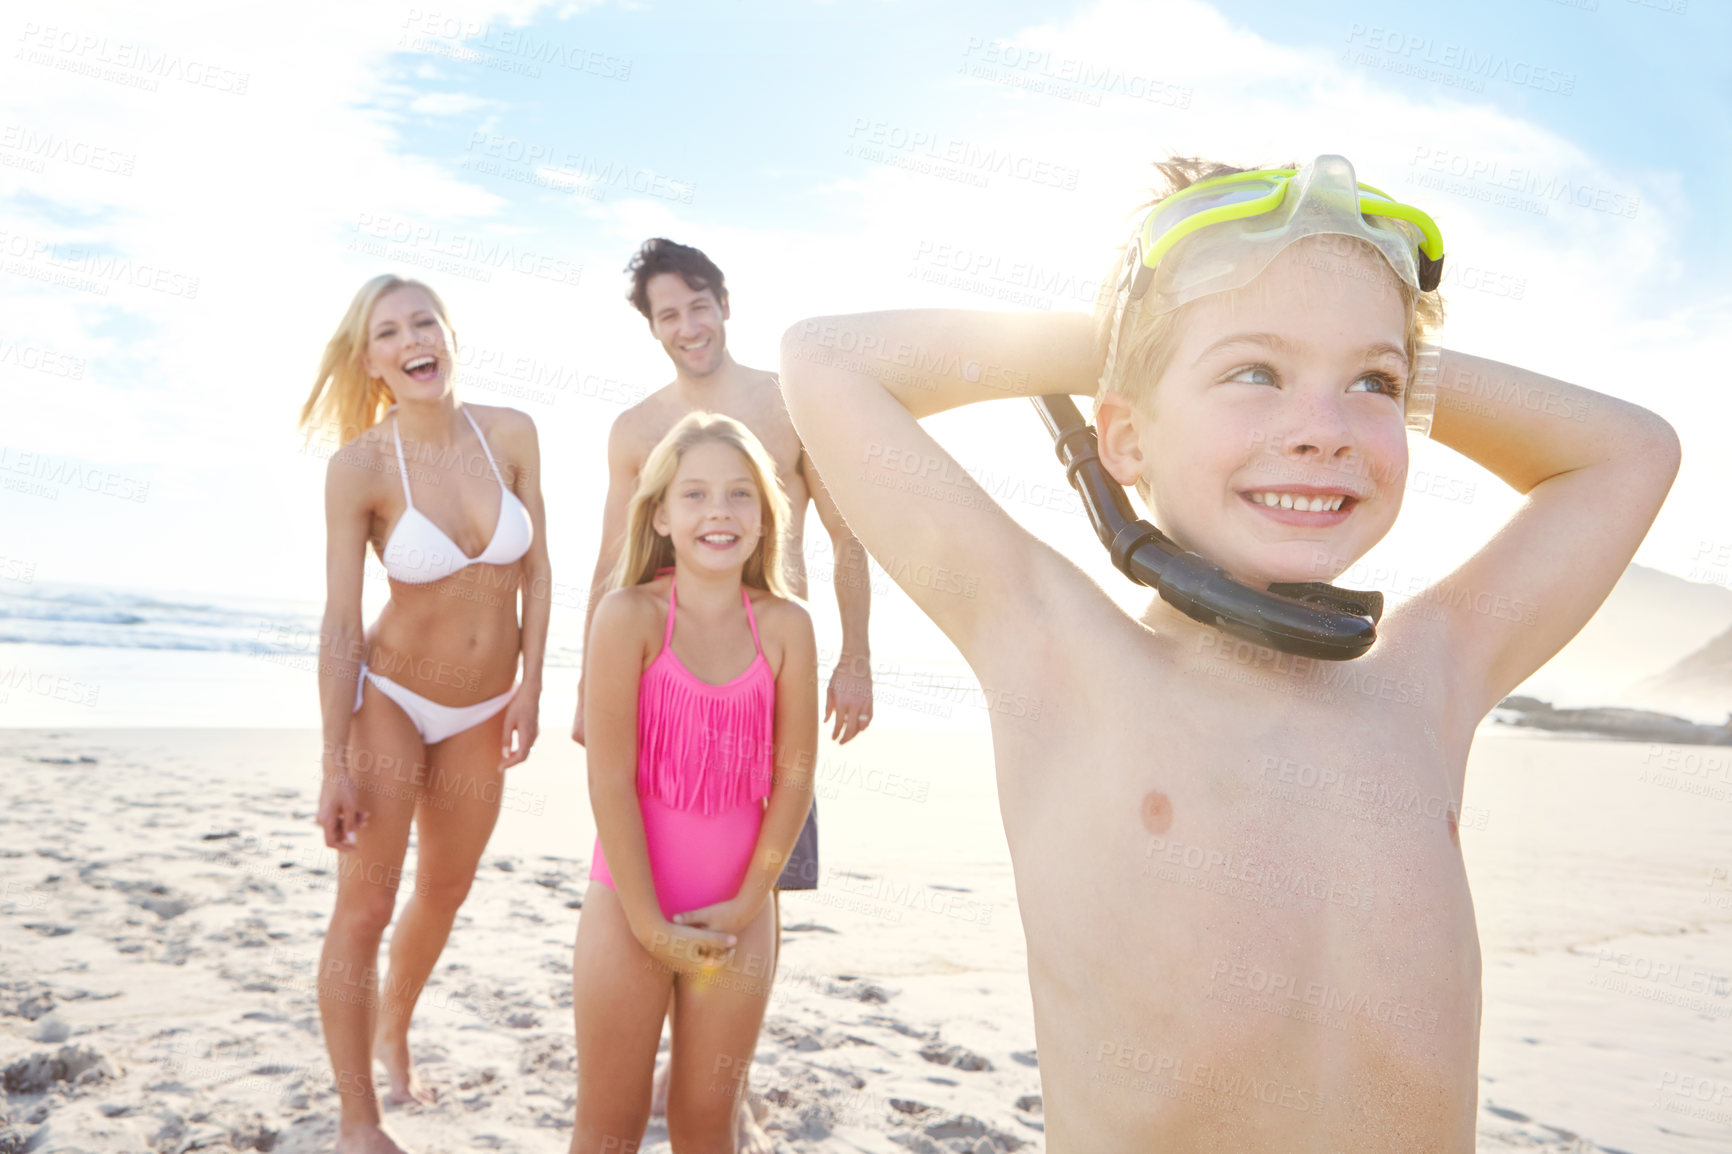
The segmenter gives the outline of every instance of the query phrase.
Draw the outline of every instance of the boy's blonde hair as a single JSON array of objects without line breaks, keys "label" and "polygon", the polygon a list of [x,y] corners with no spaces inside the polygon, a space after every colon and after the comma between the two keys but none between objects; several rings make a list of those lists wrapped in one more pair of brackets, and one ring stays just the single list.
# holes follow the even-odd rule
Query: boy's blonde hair
[{"label": "boy's blonde hair", "polygon": [[395,398],[383,381],[368,376],[363,359],[369,342],[368,328],[374,307],[383,296],[403,287],[418,287],[427,293],[440,320],[451,329],[445,306],[438,294],[423,282],[384,273],[365,282],[356,293],[321,357],[314,385],[302,409],[297,426],[310,436],[318,432],[334,437],[338,444],[345,444],[378,423]]},{"label": "boy's blonde hair", "polygon": [[[1188,305],[1161,315],[1143,315],[1138,324],[1121,332],[1114,388],[1139,408],[1145,408],[1155,385],[1169,364]],[[1418,292],[1391,271],[1390,275],[1400,291],[1406,314],[1404,348],[1410,365],[1416,367],[1419,345],[1435,338],[1443,323],[1443,305],[1438,292]],[[1156,162],[1160,180],[1135,216],[1140,221],[1150,208],[1162,200],[1200,181],[1251,170],[1193,157]],[[1119,270],[1129,240],[1118,248],[1097,298],[1093,316],[1097,366],[1104,362],[1114,311],[1114,291]],[[1337,245],[1337,254],[1361,249],[1383,267],[1388,263],[1373,245],[1358,237],[1328,236],[1323,239]],[[1295,169],[1301,166],[1291,162],[1278,168]]]},{"label": "boy's blonde hair", "polygon": [[713,442],[729,445],[742,453],[759,492],[762,517],[760,541],[742,570],[742,582],[785,599],[793,598],[782,572],[783,533],[790,520],[790,504],[770,455],[755,435],[742,423],[726,415],[700,411],[689,413],[672,427],[648,455],[628,506],[625,546],[609,578],[608,589],[647,583],[662,569],[675,564],[672,541],[655,531],[653,515],[664,500],[685,453],[698,445]]}]

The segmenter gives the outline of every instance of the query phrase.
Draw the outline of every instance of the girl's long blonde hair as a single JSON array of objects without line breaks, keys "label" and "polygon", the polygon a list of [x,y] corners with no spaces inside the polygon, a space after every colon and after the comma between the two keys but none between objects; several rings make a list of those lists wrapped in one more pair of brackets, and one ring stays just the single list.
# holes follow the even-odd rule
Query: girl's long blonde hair
[{"label": "girl's long blonde hair", "polygon": [[609,578],[608,589],[647,583],[662,569],[675,564],[672,541],[656,532],[652,516],[664,501],[685,453],[697,445],[713,441],[731,446],[743,455],[760,494],[761,532],[759,543],[742,570],[742,582],[787,600],[793,597],[782,572],[783,534],[790,521],[790,504],[770,455],[755,435],[740,422],[726,415],[700,411],[689,413],[672,427],[648,455],[628,506],[624,549]]},{"label": "girl's long blonde hair", "polygon": [[384,273],[365,282],[356,293],[321,357],[314,385],[302,409],[297,426],[311,436],[318,432],[335,437],[337,444],[345,444],[378,423],[395,398],[383,381],[368,376],[363,359],[369,341],[368,326],[375,304],[386,294],[402,287],[418,287],[427,293],[441,322],[451,328],[446,309],[439,295],[423,282]]}]

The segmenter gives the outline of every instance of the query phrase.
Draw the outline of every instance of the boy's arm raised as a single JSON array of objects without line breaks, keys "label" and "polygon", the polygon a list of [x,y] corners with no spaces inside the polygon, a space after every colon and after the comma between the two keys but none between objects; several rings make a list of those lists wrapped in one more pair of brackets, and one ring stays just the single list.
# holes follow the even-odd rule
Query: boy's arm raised
[{"label": "boy's arm raised", "polygon": [[1095,362],[1088,319],[1085,315],[918,310],[811,319],[792,326],[783,337],[781,381],[791,417],[831,496],[854,533],[885,569],[979,670],[977,641],[984,636],[1006,637],[1015,630],[982,631],[985,612],[996,621],[1051,621],[1044,560],[1062,561],[1006,514],[917,422],[922,417],[973,402],[1054,393],[1093,395]]},{"label": "boy's arm raised", "polygon": [[1497,535],[1433,590],[1448,610],[1450,664],[1464,721],[1471,725],[1561,649],[1599,608],[1644,539],[1676,476],[1681,456],[1677,436],[1665,419],[1637,405],[1498,362],[1445,351],[1432,437],[1486,467],[1528,499]]}]

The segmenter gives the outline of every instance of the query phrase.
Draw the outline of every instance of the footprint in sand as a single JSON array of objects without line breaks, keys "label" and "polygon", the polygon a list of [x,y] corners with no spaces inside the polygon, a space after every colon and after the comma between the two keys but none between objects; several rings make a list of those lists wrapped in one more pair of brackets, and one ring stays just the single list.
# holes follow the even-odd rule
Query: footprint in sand
[{"label": "footprint in sand", "polygon": [[24,928],[46,937],[57,937],[73,933],[75,927],[54,923],[37,922],[33,923],[24,923]]},{"label": "footprint in sand", "polygon": [[887,1002],[895,993],[877,984],[860,980],[856,975],[838,975],[836,981],[828,984],[825,992],[831,996],[850,999],[869,1004],[881,1004]]},{"label": "footprint in sand", "polygon": [[519,1058],[519,1074],[527,1076],[562,1076],[575,1070],[575,1050],[573,1042],[564,1036],[537,1039],[525,1042]]},{"label": "footprint in sand", "polygon": [[32,1022],[52,1012],[55,1006],[55,996],[47,985],[26,979],[10,982],[0,982],[0,1015],[17,1016]]},{"label": "footprint in sand", "polygon": [[40,1094],[59,1082],[87,1085],[117,1077],[119,1071],[106,1055],[86,1045],[65,1045],[54,1053],[39,1051],[12,1063],[0,1072],[0,1084],[8,1094]]},{"label": "footprint in sand", "polygon": [[774,1038],[784,1046],[797,1052],[811,1052],[833,1048],[838,1040],[826,1030],[811,1031],[795,1023],[771,1020],[766,1022],[763,1032]]},{"label": "footprint in sand", "polygon": [[879,1015],[868,1015],[861,1020],[866,1024],[878,1026],[889,1029],[906,1037],[919,1038],[935,1038],[937,1034],[933,1031],[920,1030],[896,1019]]},{"label": "footprint in sand", "polygon": [[928,1062],[948,1066],[965,1071],[988,1071],[993,1069],[991,1062],[986,1058],[955,1044],[948,1045],[935,1041],[922,1047],[919,1051],[919,1055]]},{"label": "footprint in sand", "polygon": [[919,1154],[1002,1154],[1029,1145],[1027,1141],[992,1127],[970,1115],[954,1115],[930,1122],[917,1134],[892,1135],[890,1139]]}]

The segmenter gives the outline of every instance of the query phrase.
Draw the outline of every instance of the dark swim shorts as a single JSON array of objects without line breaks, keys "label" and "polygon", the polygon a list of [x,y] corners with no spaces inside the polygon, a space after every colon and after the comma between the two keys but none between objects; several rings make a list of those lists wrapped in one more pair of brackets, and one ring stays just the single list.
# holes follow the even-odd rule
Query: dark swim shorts
[{"label": "dark swim shorts", "polygon": [[814,797],[804,825],[787,863],[777,883],[777,888],[783,890],[814,890],[818,888],[818,834],[816,818],[817,803]]}]

